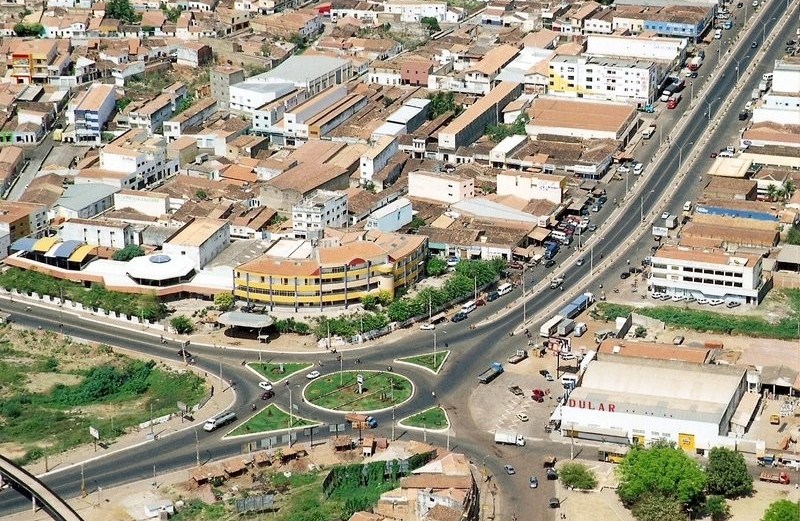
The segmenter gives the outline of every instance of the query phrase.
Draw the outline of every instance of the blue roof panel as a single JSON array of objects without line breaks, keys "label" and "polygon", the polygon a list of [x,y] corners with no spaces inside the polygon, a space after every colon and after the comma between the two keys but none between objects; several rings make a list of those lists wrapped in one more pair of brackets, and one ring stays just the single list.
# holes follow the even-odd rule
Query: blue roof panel
[{"label": "blue roof panel", "polygon": [[14,242],[10,247],[10,251],[20,251],[31,252],[35,243],[37,242],[37,239],[29,238],[21,238]]},{"label": "blue roof panel", "polygon": [[54,252],[54,256],[58,258],[69,258],[83,243],[82,241],[74,240],[68,240],[59,245]]}]

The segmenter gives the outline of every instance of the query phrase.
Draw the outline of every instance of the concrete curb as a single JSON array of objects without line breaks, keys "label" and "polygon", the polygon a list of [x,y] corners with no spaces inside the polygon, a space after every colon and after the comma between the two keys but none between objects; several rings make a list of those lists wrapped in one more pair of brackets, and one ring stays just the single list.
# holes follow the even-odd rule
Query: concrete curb
[{"label": "concrete curb", "polygon": [[[406,429],[422,432],[425,431],[433,433],[446,433],[452,429],[452,423],[446,410],[443,407],[435,406],[405,417],[397,421],[397,425]],[[442,410],[448,423],[448,427],[440,429],[435,429],[423,428],[407,425],[402,422],[416,415],[434,408],[438,408]],[[452,438],[456,435],[451,434]]]},{"label": "concrete curb", "polygon": [[[274,403],[270,403],[265,407],[260,410],[255,412],[249,416],[235,428],[230,430],[223,435],[222,440],[234,440],[254,436],[260,436],[284,432],[293,431],[301,429],[320,426],[322,423],[314,421],[292,413],[285,411],[278,405]],[[291,418],[296,418],[311,422],[307,424],[267,431],[260,431],[247,434],[233,435],[231,433],[245,424],[263,411],[271,406],[274,407]]]},{"label": "concrete curb", "polygon": [[[365,414],[374,414],[389,411],[412,400],[416,394],[416,385],[412,379],[403,375],[398,375],[408,380],[411,384],[411,393],[407,399],[392,406],[379,409],[365,410],[339,410],[331,409],[314,404],[307,399],[305,395],[306,388],[314,382],[307,383],[302,389],[301,394],[304,403],[309,406],[331,414],[346,414],[350,413]],[[369,370],[357,371],[350,370],[342,372],[349,372],[364,373],[368,372],[377,373],[385,373],[388,371],[376,370]],[[330,373],[331,375],[335,375],[337,373]]]},{"label": "concrete curb", "polygon": [[[403,359],[393,359],[393,363],[406,365],[422,369],[434,375],[438,375],[443,368],[451,353],[451,350],[444,350],[440,351],[437,351],[437,355],[442,352],[446,353],[444,359],[440,365],[438,370],[434,371],[429,368],[413,362],[403,361]],[[411,358],[420,356],[433,355],[433,351],[412,356],[406,358]]]}]

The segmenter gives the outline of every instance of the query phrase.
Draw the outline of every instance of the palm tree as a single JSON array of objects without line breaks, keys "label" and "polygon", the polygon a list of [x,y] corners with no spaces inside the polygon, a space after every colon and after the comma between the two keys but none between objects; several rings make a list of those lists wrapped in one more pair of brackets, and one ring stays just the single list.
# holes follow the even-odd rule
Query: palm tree
[{"label": "palm tree", "polygon": [[777,199],[779,190],[774,184],[770,183],[767,188],[767,197],[769,201],[774,201]]},{"label": "palm tree", "polygon": [[783,184],[782,189],[783,194],[783,198],[787,200],[791,198],[796,190],[796,186],[791,179],[786,179]]}]

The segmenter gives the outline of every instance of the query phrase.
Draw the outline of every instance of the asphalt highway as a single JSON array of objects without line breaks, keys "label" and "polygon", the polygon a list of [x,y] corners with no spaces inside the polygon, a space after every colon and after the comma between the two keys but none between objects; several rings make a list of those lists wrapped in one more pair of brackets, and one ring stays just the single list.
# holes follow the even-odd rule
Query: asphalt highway
[{"label": "asphalt highway", "polygon": [[[468,321],[440,325],[437,331],[439,348],[447,344],[452,354],[442,373],[436,377],[422,370],[393,364],[393,359],[432,351],[432,333],[424,332],[371,349],[342,352],[344,369],[384,369],[389,365],[415,382],[415,398],[395,409],[396,419],[439,403],[449,411],[455,435],[450,448],[468,453],[478,465],[485,463],[490,473],[496,475],[510,511],[529,513],[531,519],[548,519],[546,509],[531,509],[526,481],[501,474],[502,464],[521,455],[516,447],[496,447],[483,426],[476,424],[467,407],[467,397],[477,383],[476,376],[496,359],[502,360],[520,344],[520,338],[507,335],[523,323],[521,306],[472,331],[468,326],[493,315],[499,307],[522,294],[518,288],[513,294],[472,312]],[[541,313],[559,300],[589,290],[597,293],[601,283],[607,286],[625,266],[625,259],[640,262],[653,243],[649,233],[637,236],[641,224],[640,207],[649,212],[669,193],[666,208],[674,214],[700,187],[697,174],[686,176],[675,185],[682,148],[684,164],[707,132],[710,121],[701,106],[682,131],[676,135],[665,125],[664,136],[670,135],[671,151],[655,164],[648,164],[642,177],[641,199],[628,199],[626,209],[614,227],[600,227],[593,249],[595,268],[630,239],[637,239],[612,263],[587,285],[583,279],[589,274],[588,250],[584,249],[585,265],[570,267],[564,274],[564,291],[546,289],[529,297],[526,308],[532,334],[538,332],[539,323],[549,318]],[[86,487],[100,486],[106,488],[138,480],[158,478],[159,473],[194,466],[198,458],[202,462],[241,454],[241,441],[222,441],[223,430],[207,433],[200,426],[83,464]],[[149,355],[174,359],[181,346],[173,341],[163,346],[155,335],[127,330],[123,336],[115,325],[84,321],[73,314],[35,307],[33,313],[26,313],[24,302],[3,302],[3,311],[11,311],[13,320],[22,326],[58,331],[62,322],[65,335],[143,352]],[[757,54],[747,41],[737,50],[724,71],[707,72],[712,62],[708,52],[704,74],[714,75],[706,100],[736,98],[733,106],[722,118],[716,131],[699,153],[698,173],[708,164],[708,153],[730,143],[730,130],[741,125],[735,117],[762,75],[780,55],[784,41],[792,35],[796,25],[788,24],[768,51],[756,73],[736,84],[735,63],[744,71]],[[254,360],[250,350],[190,346],[200,368],[212,375],[219,375],[221,366],[224,381],[236,380],[235,399],[230,389],[215,391],[231,394],[232,408],[245,418],[253,402],[261,403],[255,377],[240,364],[242,359]],[[329,435],[327,425],[342,423],[342,415],[326,413],[301,402],[298,386],[306,383],[302,375],[292,380],[296,414],[316,419],[325,424],[313,434],[316,441]],[[48,474],[43,481],[63,497],[77,496],[81,491],[80,468],[74,467]],[[775,0],[763,6],[763,31],[768,35],[780,17],[796,16],[796,5],[788,13],[783,0]],[[569,446],[539,442],[524,448],[525,459],[535,462],[544,453],[569,456]],[[20,496],[7,491],[0,493],[0,513],[6,514],[29,507]],[[339,365],[330,353],[291,356],[292,360],[323,361],[322,374],[338,371]],[[380,423],[377,433],[389,437],[393,412],[385,411],[375,415]],[[659,125],[679,119],[679,112],[688,112],[689,100],[685,90],[682,108],[659,119]],[[644,145],[639,160],[647,164],[658,146],[656,142]],[[275,402],[288,411],[288,392],[276,387]],[[396,436],[401,439],[421,439],[423,434],[396,429]],[[537,283],[548,274],[540,267],[527,273]],[[445,444],[444,436],[428,434],[427,440]],[[553,486],[542,481],[540,494],[546,494]],[[721,102],[711,104],[712,116],[716,118]],[[297,430],[298,441],[308,440],[303,431]],[[757,30],[759,46],[762,32],[760,23]],[[562,251],[556,260],[565,259],[568,254]],[[362,365],[353,364],[358,357]]]}]

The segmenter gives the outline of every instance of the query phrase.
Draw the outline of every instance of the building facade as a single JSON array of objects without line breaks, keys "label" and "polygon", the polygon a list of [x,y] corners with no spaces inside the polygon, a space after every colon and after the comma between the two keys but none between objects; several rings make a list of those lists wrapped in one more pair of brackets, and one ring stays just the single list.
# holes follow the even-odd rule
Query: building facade
[{"label": "building facade", "polygon": [[551,60],[549,68],[549,93],[556,94],[643,104],[652,103],[656,98],[658,90],[658,68],[653,61],[645,61],[603,58],[595,57],[557,56]]},{"label": "building facade", "polygon": [[113,85],[101,84],[92,84],[88,90],[67,113],[68,124],[75,125],[75,143],[100,145],[102,138],[102,131],[115,107],[115,89]]},{"label": "building facade", "polygon": [[195,218],[180,229],[163,243],[162,250],[164,254],[175,256],[185,256],[193,261],[196,269],[201,269],[212,260],[230,244],[230,224],[224,220],[205,218]]},{"label": "building facade", "polygon": [[[318,307],[345,306],[359,302],[363,296],[373,292],[386,291],[391,294],[416,282],[424,275],[424,265],[427,258],[427,238],[415,235],[385,234],[374,230],[353,232],[334,232],[327,229],[325,237],[315,248],[303,241],[281,239],[272,245],[262,257],[238,266],[234,271],[234,295],[240,299],[276,306],[293,307],[296,311],[305,307]],[[291,259],[285,257],[283,252],[294,252]],[[301,251],[307,251],[306,258],[298,258]]]},{"label": "building facade", "polygon": [[766,292],[767,285],[762,269],[762,257],[751,254],[729,254],[721,250],[699,250],[670,246],[660,248],[652,258],[651,272],[648,281],[651,291],[676,296],[711,299],[720,299],[747,304],[757,305]]},{"label": "building facade", "polygon": [[337,228],[345,226],[347,221],[347,198],[346,194],[325,190],[317,190],[292,207],[292,225],[295,238],[313,240],[322,239],[325,227]]},{"label": "building facade", "polygon": [[415,171],[408,174],[408,196],[417,198],[438,201],[449,204],[456,203],[465,199],[475,197],[474,179],[470,177],[463,177],[458,175],[439,172]]},{"label": "building facade", "polygon": [[127,223],[112,221],[77,219],[71,219],[62,225],[59,235],[63,241],[78,241],[89,245],[112,248],[122,249],[129,245],[137,244],[136,237],[133,226]]}]

